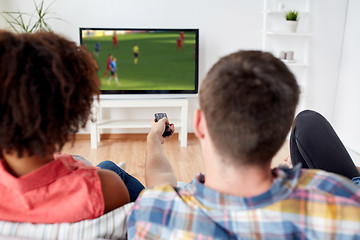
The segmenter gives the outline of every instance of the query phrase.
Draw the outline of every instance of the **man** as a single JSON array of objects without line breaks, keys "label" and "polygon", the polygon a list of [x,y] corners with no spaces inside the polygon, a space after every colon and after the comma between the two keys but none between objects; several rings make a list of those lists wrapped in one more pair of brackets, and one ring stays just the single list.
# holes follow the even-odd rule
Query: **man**
[{"label": "man", "polygon": [[95,47],[94,56],[99,57],[100,49],[100,43],[98,40],[95,45]]},{"label": "man", "polygon": [[118,48],[118,42],[116,32],[114,31],[112,39],[112,44],[113,48]]},{"label": "man", "polygon": [[137,43],[136,43],[133,48],[134,62],[135,66],[138,62],[139,52],[139,47]]},{"label": "man", "polygon": [[179,38],[177,40],[177,45],[176,50],[178,53],[179,47],[182,51],[183,49],[183,40],[181,36],[179,36]]},{"label": "man", "polygon": [[107,76],[108,71],[111,69],[110,67],[113,57],[112,53],[111,55],[110,53],[109,55],[106,62],[106,68],[104,72],[104,78],[108,77]]},{"label": "man", "polygon": [[110,79],[115,79],[116,85],[119,85],[118,78],[116,72],[116,59],[115,57],[113,58],[112,59],[110,63],[110,69],[111,75],[108,79],[107,82],[108,86],[110,83]]},{"label": "man", "polygon": [[193,181],[182,188],[177,188],[173,171],[162,150],[161,145],[167,139],[162,137],[167,118],[153,123],[147,138],[147,147],[145,177],[148,189],[142,192],[133,207],[128,220],[128,238],[147,239],[308,239],[354,239],[360,236],[360,191],[357,185],[338,175],[318,170],[301,170],[301,166],[297,165],[292,169],[284,168],[270,169],[271,160],[283,143],[292,124],[299,95],[299,88],[293,75],[285,65],[271,54],[257,51],[241,51],[225,57],[215,64],[201,84],[200,95],[200,110],[195,111],[194,122],[194,129],[201,145],[204,169],[204,175],[197,176]]},{"label": "man", "polygon": [[183,41],[185,38],[184,32],[180,32],[180,37]]}]

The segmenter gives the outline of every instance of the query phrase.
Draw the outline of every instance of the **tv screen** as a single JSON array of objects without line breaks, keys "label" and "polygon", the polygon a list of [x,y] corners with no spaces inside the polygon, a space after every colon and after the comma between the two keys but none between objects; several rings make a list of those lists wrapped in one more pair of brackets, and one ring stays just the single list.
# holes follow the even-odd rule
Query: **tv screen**
[{"label": "tv screen", "polygon": [[93,55],[99,66],[98,75],[101,80],[101,87],[100,89],[102,94],[196,94],[198,91],[198,45],[199,33],[198,29],[156,29],[92,28],[80,28],[80,44],[87,48]]}]

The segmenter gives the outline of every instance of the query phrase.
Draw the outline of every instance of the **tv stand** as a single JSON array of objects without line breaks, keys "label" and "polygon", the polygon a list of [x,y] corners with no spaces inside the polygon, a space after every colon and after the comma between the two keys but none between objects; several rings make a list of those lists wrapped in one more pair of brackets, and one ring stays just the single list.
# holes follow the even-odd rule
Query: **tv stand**
[{"label": "tv stand", "polygon": [[[91,122],[91,148],[96,149],[100,140],[100,129],[150,129],[151,125],[150,124],[151,119],[145,120],[127,119],[129,120],[109,119],[102,119],[102,109],[107,108],[112,108],[110,109],[119,108],[158,108],[165,107],[178,108],[180,111],[180,119],[172,119],[170,115],[170,122],[175,124],[175,132],[178,132],[179,134],[180,145],[183,147],[187,146],[187,131],[188,113],[188,99],[133,99],[131,100],[127,99],[121,100],[105,100],[95,101],[93,105],[93,113],[95,118],[95,122]],[[154,111],[162,112],[158,110],[154,110]]]}]

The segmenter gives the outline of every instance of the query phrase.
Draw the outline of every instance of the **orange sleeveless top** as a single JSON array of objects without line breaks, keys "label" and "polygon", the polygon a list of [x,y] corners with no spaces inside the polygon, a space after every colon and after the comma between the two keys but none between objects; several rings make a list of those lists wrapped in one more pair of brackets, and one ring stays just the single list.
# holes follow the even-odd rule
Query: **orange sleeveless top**
[{"label": "orange sleeveless top", "polygon": [[10,174],[7,170],[3,161],[0,161],[0,220],[22,222],[45,223],[75,222],[87,219],[96,218],[104,214],[104,201],[102,192],[100,179],[97,173],[97,168],[93,166],[88,166],[81,162],[74,160],[71,155],[61,154],[54,154],[54,160],[39,168],[25,175],[17,178]]}]

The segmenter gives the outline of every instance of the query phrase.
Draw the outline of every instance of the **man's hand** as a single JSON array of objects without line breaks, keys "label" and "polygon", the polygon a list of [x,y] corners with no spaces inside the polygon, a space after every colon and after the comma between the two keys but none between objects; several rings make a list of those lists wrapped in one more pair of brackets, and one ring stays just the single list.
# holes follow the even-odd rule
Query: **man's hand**
[{"label": "man's hand", "polygon": [[174,128],[174,124],[170,124],[170,127],[172,131],[171,135],[167,137],[163,137],[162,134],[164,133],[165,129],[165,124],[169,124],[168,120],[167,118],[163,118],[156,122],[154,117],[153,121],[152,119],[151,127],[152,125],[150,132],[147,137],[147,140],[150,141],[160,141],[161,143],[162,144],[173,135],[175,129]]}]

